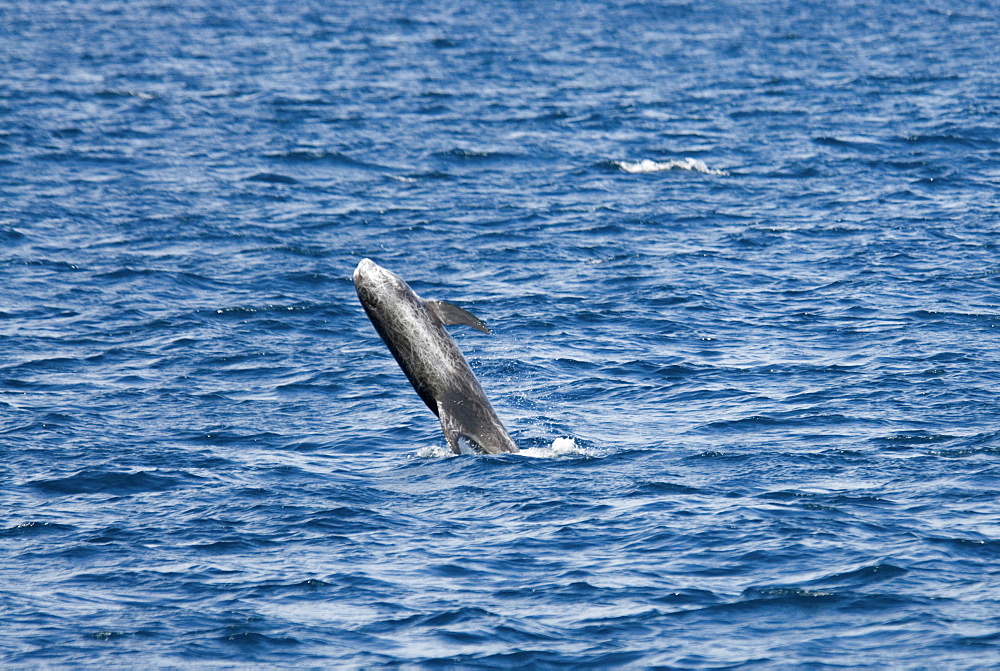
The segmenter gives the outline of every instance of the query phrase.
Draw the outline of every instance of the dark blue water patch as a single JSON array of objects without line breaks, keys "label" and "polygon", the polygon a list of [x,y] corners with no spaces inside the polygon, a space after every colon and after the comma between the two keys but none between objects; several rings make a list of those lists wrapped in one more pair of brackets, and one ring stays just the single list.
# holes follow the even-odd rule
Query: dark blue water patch
[{"label": "dark blue water patch", "polygon": [[42,522],[30,521],[18,524],[0,531],[0,536],[13,539],[28,538],[45,535],[71,531],[76,529],[71,525],[49,522]]},{"label": "dark blue water patch", "polygon": [[292,257],[313,258],[321,259],[330,257],[330,251],[321,247],[302,245],[304,246],[282,245],[271,246],[241,250],[239,254],[268,256],[276,253],[281,254],[286,254]]},{"label": "dark blue water patch", "polygon": [[364,162],[338,152],[332,152],[321,150],[304,151],[300,149],[282,152],[266,153],[264,157],[272,160],[294,164],[314,164],[318,163],[327,165],[353,167],[368,169],[387,170],[385,166]]},{"label": "dark blue water patch", "polygon": [[469,623],[479,623],[484,618],[496,618],[493,614],[480,608],[468,607],[454,610],[415,615],[399,619],[378,623],[373,626],[367,627],[363,631],[375,633],[390,630],[432,628],[436,630],[449,626],[459,625]]},{"label": "dark blue water patch", "polygon": [[700,489],[681,484],[661,481],[651,481],[636,486],[635,489],[627,494],[629,496],[666,496],[687,497],[699,494]]},{"label": "dark blue water patch", "polygon": [[433,157],[443,164],[451,166],[455,169],[464,170],[496,170],[505,165],[534,161],[533,157],[526,155],[521,155],[498,151],[484,151],[460,148],[435,153]]},{"label": "dark blue water patch", "polygon": [[873,138],[853,138],[817,137],[812,140],[817,144],[854,153],[869,154],[880,154],[884,151],[883,144],[885,140],[880,140]]},{"label": "dark blue water patch", "polygon": [[243,555],[260,551],[266,551],[277,546],[277,544],[263,539],[250,540],[242,538],[224,538],[210,542],[196,543],[190,547],[194,552],[212,555]]},{"label": "dark blue water patch", "polygon": [[233,625],[223,630],[218,639],[227,644],[231,644],[241,648],[260,648],[270,650],[275,647],[299,645],[298,640],[291,636],[269,636],[265,634],[253,631],[247,631],[244,627]]},{"label": "dark blue water patch", "polygon": [[0,240],[6,245],[16,245],[26,239],[26,235],[15,228],[11,227],[3,226],[0,229]]},{"label": "dark blue water patch", "polygon": [[955,134],[947,133],[928,135],[913,135],[899,138],[895,141],[918,147],[933,145],[989,149],[1000,145],[1000,141],[995,130],[981,129],[967,134]]},{"label": "dark blue water patch", "polygon": [[258,182],[269,184],[294,185],[299,183],[299,181],[289,176],[276,173],[256,173],[246,178],[247,181]]},{"label": "dark blue water patch", "polygon": [[308,519],[296,521],[296,525],[304,529],[336,533],[362,532],[368,530],[382,529],[406,523],[395,516],[387,516],[371,510],[355,508],[342,507],[310,514]]},{"label": "dark blue water patch", "polygon": [[932,445],[961,440],[959,436],[939,435],[935,435],[925,431],[916,431],[902,434],[883,437],[875,439],[878,443],[883,444],[887,449],[896,450],[908,450],[916,446]]},{"label": "dark blue water patch", "polygon": [[941,547],[953,555],[960,557],[969,557],[986,559],[995,558],[1000,552],[1000,543],[992,539],[975,539],[953,538],[932,537],[927,539],[933,544]]},{"label": "dark blue water patch", "polygon": [[182,486],[186,482],[197,479],[190,474],[171,475],[163,473],[142,471],[129,473],[90,469],[86,469],[67,477],[32,481],[27,484],[44,492],[59,494],[88,494],[99,493],[120,496],[146,492],[157,492],[166,491]]}]

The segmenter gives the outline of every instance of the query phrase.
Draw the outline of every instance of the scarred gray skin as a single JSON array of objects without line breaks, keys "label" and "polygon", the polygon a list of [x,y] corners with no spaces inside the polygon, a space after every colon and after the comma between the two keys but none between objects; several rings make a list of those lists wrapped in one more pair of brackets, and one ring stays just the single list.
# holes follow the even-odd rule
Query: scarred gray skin
[{"label": "scarred gray skin", "polygon": [[440,420],[448,445],[456,454],[460,453],[459,439],[465,437],[480,451],[492,454],[518,452],[517,448],[491,406],[481,386],[455,342],[446,331],[445,324],[465,324],[489,333],[484,324],[471,314],[454,305],[421,299],[401,277],[367,259],[363,259],[354,271],[353,280],[361,304],[379,334],[419,395]]}]

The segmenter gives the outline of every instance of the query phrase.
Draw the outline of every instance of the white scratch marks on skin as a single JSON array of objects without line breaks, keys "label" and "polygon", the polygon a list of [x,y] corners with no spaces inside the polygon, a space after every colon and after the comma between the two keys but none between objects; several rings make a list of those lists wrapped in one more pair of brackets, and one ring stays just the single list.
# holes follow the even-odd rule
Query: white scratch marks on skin
[{"label": "white scratch marks on skin", "polygon": [[[432,387],[443,386],[446,380],[460,372],[463,368],[464,358],[443,327],[424,307],[424,301],[397,275],[372,263],[362,262],[355,272],[355,278],[360,275],[368,301],[383,322],[393,326],[392,343],[408,361],[416,367],[420,375],[428,380]],[[405,299],[388,301],[381,298],[401,294]]]},{"label": "white scratch marks on skin", "polygon": [[401,277],[365,258],[359,264],[354,274],[354,282],[360,299],[375,327],[422,399],[440,417],[443,431],[453,449],[459,449],[458,439],[463,436],[488,453],[516,452],[517,448],[493,409],[463,354],[438,317]]}]

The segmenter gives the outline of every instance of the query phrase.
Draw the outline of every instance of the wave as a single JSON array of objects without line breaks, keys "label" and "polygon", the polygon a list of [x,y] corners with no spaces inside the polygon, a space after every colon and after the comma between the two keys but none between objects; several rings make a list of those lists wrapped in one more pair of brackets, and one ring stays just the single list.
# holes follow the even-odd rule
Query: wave
[{"label": "wave", "polygon": [[673,159],[665,161],[655,161],[648,159],[636,161],[615,160],[610,162],[623,171],[630,173],[649,173],[665,171],[676,169],[686,170],[719,176],[729,176],[727,171],[710,168],[701,160],[688,157],[683,159]]},{"label": "wave", "polygon": [[297,184],[298,180],[286,175],[275,173],[264,172],[262,173],[257,173],[246,178],[246,181],[259,182],[273,184]]}]

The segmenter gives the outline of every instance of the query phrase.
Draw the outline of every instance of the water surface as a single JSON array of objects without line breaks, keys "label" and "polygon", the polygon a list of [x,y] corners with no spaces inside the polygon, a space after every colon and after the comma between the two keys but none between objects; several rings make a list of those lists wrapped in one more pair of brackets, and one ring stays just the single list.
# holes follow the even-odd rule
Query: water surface
[{"label": "water surface", "polygon": [[[982,667],[1000,664],[998,311],[1000,283],[1000,80],[994,3],[786,2],[380,2],[12,1],[0,5],[0,499],[1,662],[9,666],[611,666],[699,668],[826,666]],[[436,419],[414,393],[358,305],[349,276],[364,256],[402,274],[419,294],[467,307],[495,331],[452,330],[523,454],[450,457]]]}]

